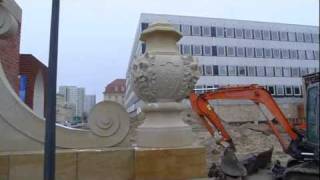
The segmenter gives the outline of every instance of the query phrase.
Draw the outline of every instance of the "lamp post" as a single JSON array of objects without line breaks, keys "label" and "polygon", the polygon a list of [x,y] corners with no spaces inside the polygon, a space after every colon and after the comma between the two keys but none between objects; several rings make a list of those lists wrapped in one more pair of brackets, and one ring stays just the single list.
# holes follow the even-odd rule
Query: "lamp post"
[{"label": "lamp post", "polygon": [[56,144],[55,139],[56,108],[56,97],[57,75],[57,69],[58,47],[58,43],[59,21],[59,16],[60,0],[52,0],[52,9],[51,20],[50,39],[49,59],[48,78],[48,85],[46,99],[47,97],[46,110],[46,120],[45,133],[45,137],[44,168],[44,180],[55,180],[55,148]]}]

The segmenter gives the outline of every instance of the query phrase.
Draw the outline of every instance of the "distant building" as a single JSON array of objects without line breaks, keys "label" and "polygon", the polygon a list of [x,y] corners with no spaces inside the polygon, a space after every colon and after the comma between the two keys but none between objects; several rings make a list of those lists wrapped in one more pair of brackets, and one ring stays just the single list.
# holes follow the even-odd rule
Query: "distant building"
[{"label": "distant building", "polygon": [[126,90],[126,79],[116,79],[106,86],[104,94],[104,100],[107,100],[116,102],[122,105],[124,105],[124,94]]},{"label": "distant building", "polygon": [[84,111],[86,115],[87,116],[88,116],[92,108],[95,106],[96,102],[96,95],[85,95],[84,104]]},{"label": "distant building", "polygon": [[73,118],[73,110],[72,105],[67,103],[65,100],[65,99],[64,95],[60,94],[57,94],[56,97],[56,122],[60,124],[66,125],[70,123],[67,122],[71,122]]},{"label": "distant building", "polygon": [[84,106],[85,90],[84,88],[80,88],[75,86],[60,86],[59,89],[59,94],[63,95],[65,100],[68,104],[71,104],[73,111],[73,117],[77,119],[81,119],[83,115],[84,111]]},{"label": "distant building", "polygon": [[19,89],[19,93],[20,99],[26,103],[31,109],[33,109],[36,114],[44,118],[45,112],[45,97],[46,93],[47,81],[48,70],[47,66],[40,62],[37,58],[30,54],[21,54],[20,59]]}]

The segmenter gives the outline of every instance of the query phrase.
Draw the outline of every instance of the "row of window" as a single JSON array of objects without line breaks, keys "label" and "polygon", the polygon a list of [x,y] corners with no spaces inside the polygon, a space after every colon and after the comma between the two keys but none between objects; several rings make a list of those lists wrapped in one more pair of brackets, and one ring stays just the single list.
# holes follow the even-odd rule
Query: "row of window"
[{"label": "row of window", "polygon": [[266,77],[299,77],[312,73],[317,72],[320,70],[318,68],[314,68],[286,67],[275,67],[253,66],[240,66],[212,65],[200,65],[199,68],[200,74],[203,76],[248,76],[255,77],[253,76]]},{"label": "row of window", "polygon": [[[211,37],[228,38],[247,39],[266,40],[283,41],[298,42],[315,43],[319,43],[319,35],[320,34],[316,33],[289,32],[283,31],[263,30],[255,29],[229,28],[219,27],[204,26],[188,25],[184,25],[174,24],[173,26],[185,36],[202,36]],[[141,29],[143,30],[148,27],[148,23],[141,23]]]},{"label": "row of window", "polygon": [[[290,97],[294,96],[297,97],[301,97],[302,95],[302,93],[301,86],[282,85],[267,85],[266,84],[265,89],[269,91],[271,95],[278,97],[285,97],[283,96]],[[212,85],[214,86],[208,85],[198,85],[194,88],[196,88],[196,92],[201,94],[207,91],[212,91],[213,88],[219,88],[219,85]]]},{"label": "row of window", "polygon": [[196,45],[189,45],[181,44],[180,49],[181,54],[185,55],[202,56],[220,56],[239,57],[260,58],[264,58],[287,59],[298,59],[319,60],[319,51],[307,50],[280,49],[274,48],[264,48],[242,47],[232,47],[218,46]]}]

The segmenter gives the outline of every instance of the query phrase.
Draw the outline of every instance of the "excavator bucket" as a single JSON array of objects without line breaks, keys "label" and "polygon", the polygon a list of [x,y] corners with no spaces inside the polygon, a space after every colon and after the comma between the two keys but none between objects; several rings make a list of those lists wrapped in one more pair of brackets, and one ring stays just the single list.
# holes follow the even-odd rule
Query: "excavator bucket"
[{"label": "excavator bucket", "polygon": [[270,150],[265,151],[255,154],[253,154],[246,158],[240,161],[242,165],[244,165],[247,171],[248,175],[256,173],[259,169],[263,169],[267,167],[267,166],[271,161],[272,156],[273,148],[268,149]]},{"label": "excavator bucket", "polygon": [[237,177],[243,177],[247,175],[247,171],[244,165],[240,162],[236,156],[233,148],[227,147],[223,153],[223,155],[221,158],[221,164],[220,166],[223,173],[228,176]]}]

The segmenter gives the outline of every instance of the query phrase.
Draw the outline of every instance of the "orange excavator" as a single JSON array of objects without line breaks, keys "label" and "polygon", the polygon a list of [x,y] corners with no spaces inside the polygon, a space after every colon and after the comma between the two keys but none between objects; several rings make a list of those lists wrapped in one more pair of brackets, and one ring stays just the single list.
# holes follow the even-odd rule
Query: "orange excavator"
[{"label": "orange excavator", "polygon": [[[191,93],[189,97],[193,110],[199,115],[204,125],[213,137],[216,130],[222,138],[220,143],[224,142],[227,146],[222,156],[220,168],[225,175],[231,177],[245,177],[248,173],[248,167],[253,167],[254,165],[240,163],[235,154],[235,147],[231,137],[225,128],[221,120],[208,101],[225,99],[232,100],[250,100],[258,106],[267,120],[269,126],[279,141],[283,149],[283,151],[293,157],[294,161],[288,162],[287,167],[282,170],[280,174],[279,179],[293,180],[298,177],[298,179],[317,179],[319,175],[319,143],[309,143],[312,142],[319,142],[319,130],[317,130],[320,127],[319,122],[319,112],[314,112],[318,114],[312,119],[308,118],[308,112],[307,115],[307,120],[313,121],[306,127],[305,133],[302,133],[294,128],[289,122],[269,92],[261,86],[255,85],[250,85],[246,86],[240,86],[220,88],[213,91],[209,91],[198,95],[196,92]],[[270,151],[261,153],[263,161],[271,161],[272,150],[268,150]],[[279,123],[291,140],[289,142],[282,136],[275,122]],[[317,131],[315,137],[317,141],[311,140],[304,135],[310,131],[314,132],[315,128]],[[268,119],[261,106],[262,104],[267,108],[274,117],[274,119]],[[313,109],[319,109],[319,97],[311,100],[316,102],[317,106]],[[261,159],[256,159],[256,163],[264,164]],[[318,85],[317,87],[319,91],[319,82],[316,82]],[[313,123],[315,127],[309,126]],[[250,161],[246,160],[244,162],[248,163]]]}]

